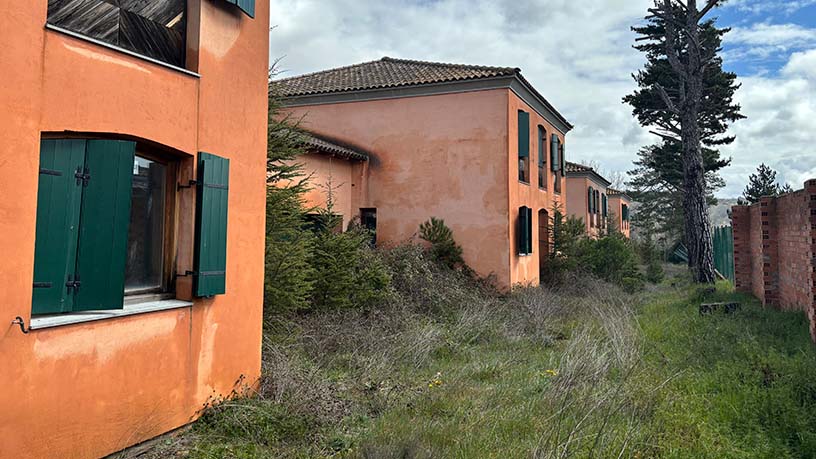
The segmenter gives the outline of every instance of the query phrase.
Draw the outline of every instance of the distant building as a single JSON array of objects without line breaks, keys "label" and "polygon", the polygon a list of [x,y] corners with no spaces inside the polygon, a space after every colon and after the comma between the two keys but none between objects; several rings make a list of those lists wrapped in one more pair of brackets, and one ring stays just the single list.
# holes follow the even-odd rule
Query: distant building
[{"label": "distant building", "polygon": [[567,214],[573,217],[582,219],[586,227],[586,233],[591,237],[597,237],[612,229],[617,229],[628,238],[631,234],[629,216],[631,198],[624,192],[610,188],[611,183],[595,171],[592,167],[567,161],[566,168],[567,174]]},{"label": "distant building", "polygon": [[255,383],[260,374],[264,266],[269,14],[268,0],[89,0],[63,1],[4,1],[0,24],[0,120],[0,212],[2,300],[0,304],[0,458],[101,458],[189,423],[208,401]]},{"label": "distant building", "polygon": [[[348,155],[331,157],[331,152],[321,147],[305,157],[307,171],[317,171],[311,184],[324,185],[330,170],[344,222],[358,216],[365,225],[376,229],[377,244],[396,244],[413,238],[420,224],[431,217],[442,218],[452,229],[457,242],[463,246],[465,261],[481,275],[494,275],[499,286],[509,287],[515,284],[538,283],[541,265],[546,262],[549,249],[548,229],[550,210],[565,199],[564,154],[565,136],[573,127],[522,75],[518,68],[488,67],[403,60],[385,57],[381,60],[323,71],[273,82],[270,91],[282,95],[289,114],[304,118],[301,126],[323,141],[367,156],[367,161]],[[318,204],[322,198],[313,194],[311,201]]]}]

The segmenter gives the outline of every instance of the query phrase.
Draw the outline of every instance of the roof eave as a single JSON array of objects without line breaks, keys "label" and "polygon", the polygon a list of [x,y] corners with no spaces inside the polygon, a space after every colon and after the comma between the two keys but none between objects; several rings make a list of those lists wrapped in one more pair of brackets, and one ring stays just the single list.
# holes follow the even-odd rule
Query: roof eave
[{"label": "roof eave", "polygon": [[283,98],[283,106],[292,107],[346,103],[377,100],[427,96],[444,94],[461,93],[498,89],[509,89],[564,135],[574,128],[552,105],[521,76],[520,71],[512,75],[503,75],[493,77],[399,86],[357,90],[341,91],[297,95]]},{"label": "roof eave", "polygon": [[592,171],[568,171],[566,175],[568,179],[569,177],[583,178],[591,178],[597,182],[602,184],[606,187],[610,186],[611,182],[601,176],[596,172]]}]

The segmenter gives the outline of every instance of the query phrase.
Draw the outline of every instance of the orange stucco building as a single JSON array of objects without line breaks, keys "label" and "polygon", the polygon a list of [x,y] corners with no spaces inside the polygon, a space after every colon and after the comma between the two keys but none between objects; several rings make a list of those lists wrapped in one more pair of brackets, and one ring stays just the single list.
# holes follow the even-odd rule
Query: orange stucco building
[{"label": "orange stucco building", "polygon": [[32,0],[5,3],[0,18],[0,135],[0,251],[3,255],[0,313],[0,458],[92,458],[104,456],[189,423],[211,396],[228,395],[236,385],[252,385],[259,375],[262,319],[269,9],[267,0],[158,0],[147,2],[60,1]]},{"label": "orange stucco building", "polygon": [[584,222],[587,235],[596,238],[608,232],[612,228],[619,230],[625,237],[630,238],[629,211],[631,199],[626,193],[610,187],[611,183],[593,168],[582,164],[566,162],[566,183],[568,198],[566,208],[567,214]]},{"label": "orange stucco building", "polygon": [[[523,77],[519,69],[445,64],[385,58],[375,61],[277,81],[270,90],[284,97],[289,114],[302,119],[301,126],[315,135],[368,154],[368,161],[334,161],[332,175],[345,177],[344,211],[361,218],[366,226],[375,227],[377,244],[396,244],[414,238],[420,224],[432,217],[442,218],[451,227],[469,265],[483,276],[493,275],[499,287],[538,283],[540,266],[548,249],[548,217],[554,205],[565,199],[564,156],[565,135],[573,126]],[[317,155],[306,155],[306,170],[316,170],[328,160]],[[319,183],[327,173],[321,175],[313,176],[313,183]]]}]

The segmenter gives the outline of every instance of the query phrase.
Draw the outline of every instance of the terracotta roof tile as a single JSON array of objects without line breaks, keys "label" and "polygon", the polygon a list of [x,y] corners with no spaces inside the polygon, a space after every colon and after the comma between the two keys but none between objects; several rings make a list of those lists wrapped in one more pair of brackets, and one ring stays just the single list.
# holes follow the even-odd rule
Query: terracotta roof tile
[{"label": "terracotta roof tile", "polygon": [[566,172],[595,172],[592,167],[576,163],[566,162],[565,168]]},{"label": "terracotta roof tile", "polygon": [[503,67],[495,67],[441,63],[399,59],[385,57],[379,60],[297,76],[274,81],[270,85],[280,96],[289,97],[371,89],[377,89],[480,79],[503,76],[511,76],[520,72],[519,68]]},{"label": "terracotta roof tile", "polygon": [[367,153],[345,146],[321,136],[308,132],[303,131],[302,134],[306,146],[318,152],[337,156],[349,160],[366,161],[370,158]]}]

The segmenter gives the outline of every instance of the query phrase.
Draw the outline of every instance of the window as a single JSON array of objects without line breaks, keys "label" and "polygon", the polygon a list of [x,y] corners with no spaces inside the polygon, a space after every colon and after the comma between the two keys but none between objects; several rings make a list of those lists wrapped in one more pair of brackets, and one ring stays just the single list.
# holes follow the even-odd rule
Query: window
[{"label": "window", "polygon": [[518,169],[519,181],[526,183],[529,183],[530,179],[529,167],[530,145],[530,123],[529,113],[519,110],[518,113]]},{"label": "window", "polygon": [[622,204],[621,209],[622,223],[622,227],[624,228],[628,228],[629,226],[629,221],[630,217],[629,213],[629,209],[628,205],[624,204]]},{"label": "window", "polygon": [[563,163],[560,158],[560,140],[556,134],[552,134],[551,138],[550,157],[551,170],[553,171],[554,186],[553,191],[560,193],[561,189],[561,183],[560,176],[563,176]]},{"label": "window", "polygon": [[159,162],[141,156],[137,154],[134,161],[131,194],[131,207],[125,273],[125,292],[132,293],[138,292],[161,291],[167,286],[163,260],[167,236],[165,231],[167,186],[169,182],[168,177],[168,166]]},{"label": "window", "polygon": [[364,228],[371,232],[371,243],[373,247],[376,244],[377,226],[377,208],[364,208],[360,209],[361,223]]},{"label": "window", "polygon": [[[172,290],[174,259],[167,254],[172,253],[173,214],[176,186],[174,162],[165,162],[139,150],[133,141],[84,139],[48,139],[41,142],[40,168],[38,189],[32,306],[32,315],[94,310],[123,309],[125,295]],[[226,231],[229,160],[202,153],[199,157],[193,283],[197,296],[210,296],[224,292],[226,272]]]},{"label": "window", "polygon": [[122,0],[118,1],[102,0],[48,0],[47,22],[51,24],[179,67],[184,67],[186,46],[186,0]]},{"label": "window", "polygon": [[590,225],[590,227],[594,227],[594,212],[595,214],[594,205],[594,189],[590,186],[587,193],[587,204],[588,218]]},{"label": "window", "polygon": [[532,238],[532,230],[533,226],[532,221],[532,217],[533,213],[532,209],[525,206],[519,207],[519,213],[517,229],[517,234],[518,254],[521,256],[527,256],[533,253]]},{"label": "window", "polygon": [[254,18],[255,14],[255,0],[225,0],[229,3],[231,3],[237,6],[245,13],[250,17]]},{"label": "window", "polygon": [[542,189],[547,189],[546,170],[546,159],[547,155],[546,148],[546,141],[547,137],[545,128],[539,124],[538,129],[538,187]]},{"label": "window", "polygon": [[606,193],[602,194],[602,223],[603,227],[607,227],[608,211],[608,199]]}]

